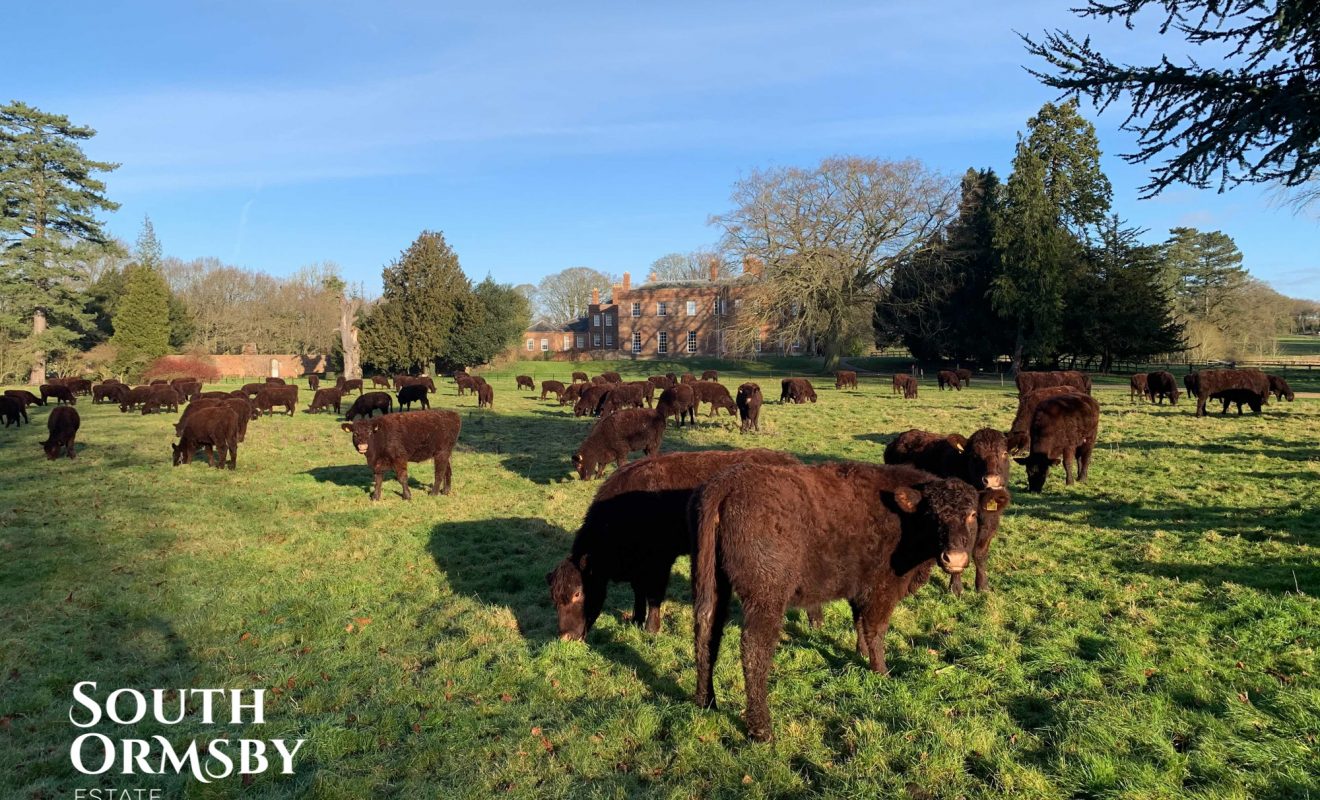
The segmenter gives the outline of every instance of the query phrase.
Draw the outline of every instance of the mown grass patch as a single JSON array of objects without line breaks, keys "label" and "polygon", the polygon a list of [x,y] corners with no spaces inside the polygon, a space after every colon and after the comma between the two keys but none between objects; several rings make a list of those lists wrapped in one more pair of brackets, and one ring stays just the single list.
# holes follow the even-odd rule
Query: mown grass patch
[{"label": "mown grass patch", "polygon": [[[370,474],[330,414],[254,421],[235,472],[169,466],[170,416],[125,415],[82,399],[78,460],[41,461],[46,409],[34,409],[33,426],[0,434],[0,796],[56,798],[105,781],[77,777],[68,763],[70,687],[82,679],[115,686],[268,688],[267,724],[246,735],[307,737],[296,774],[202,785],[174,778],[114,782],[194,797],[526,796],[1191,797],[1282,798],[1316,796],[1320,705],[1320,498],[1320,401],[1268,406],[1261,416],[1194,419],[1190,409],[1128,404],[1125,390],[1102,388],[1101,444],[1089,483],[1065,489],[1056,473],[1042,495],[1027,496],[1014,472],[1015,501],[991,554],[990,593],[953,598],[934,584],[899,606],[888,642],[892,677],[873,676],[853,651],[848,608],[832,604],[818,632],[792,611],[770,680],[777,742],[750,744],[738,718],[744,700],[735,620],[716,674],[719,713],[695,708],[687,560],[676,565],[663,631],[652,638],[630,625],[631,593],[617,586],[587,645],[558,642],[543,575],[564,553],[597,484],[570,479],[569,457],[590,423],[514,387],[513,375],[556,376],[570,366],[538,361],[494,371],[495,412],[478,411],[445,380],[434,400],[464,418],[451,496],[403,502],[388,482],[383,502],[369,503]],[[911,427],[968,433],[983,425],[1007,426],[1016,403],[1010,389],[981,382],[958,394],[924,385],[916,402],[891,397],[887,382],[865,378],[857,393],[821,388],[819,404],[764,408],[761,435],[741,436],[727,417],[667,433],[664,450],[760,446],[788,450],[806,459],[878,459],[888,438]],[[754,378],[775,399],[779,375],[811,372],[806,361],[753,365],[721,375],[727,385]],[[164,731],[174,741],[240,734],[190,721]],[[670,371],[665,365],[623,364],[626,376]],[[431,482],[430,465],[414,465],[414,490]],[[140,724],[129,735],[144,738],[162,730]]]}]

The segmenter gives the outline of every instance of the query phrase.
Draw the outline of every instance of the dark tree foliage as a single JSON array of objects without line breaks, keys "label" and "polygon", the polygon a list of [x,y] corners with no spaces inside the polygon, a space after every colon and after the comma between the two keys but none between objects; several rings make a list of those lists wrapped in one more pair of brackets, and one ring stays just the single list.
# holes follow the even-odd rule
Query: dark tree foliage
[{"label": "dark tree foliage", "polygon": [[445,355],[458,318],[459,304],[470,294],[469,281],[463,273],[457,256],[439,232],[425,231],[398,259],[383,270],[383,298],[369,312],[361,327],[361,341],[363,360],[382,370],[417,372],[427,369]]},{"label": "dark tree foliage", "polygon": [[435,361],[438,372],[448,372],[460,367],[468,367],[486,363],[515,344],[531,322],[530,304],[526,296],[513,286],[497,283],[488,276],[475,286],[470,294],[461,301],[456,325],[444,354]]},{"label": "dark tree foliage", "polygon": [[1089,38],[1080,40],[1064,30],[1048,31],[1040,42],[1023,36],[1029,53],[1045,61],[1048,68],[1027,70],[1047,85],[1076,97],[1085,96],[1102,110],[1126,97],[1132,106],[1121,127],[1140,135],[1138,150],[1122,157],[1134,164],[1160,159],[1143,191],[1150,198],[1175,182],[1204,187],[1278,181],[1289,187],[1307,183],[1320,170],[1320,3],[1315,0],[1090,0],[1076,11],[1080,17],[1122,22],[1131,30],[1142,11],[1161,16],[1159,34],[1178,33],[1192,45],[1205,49],[1208,67],[1191,58],[1180,64],[1163,55],[1158,63],[1143,66],[1112,61],[1093,46]]}]

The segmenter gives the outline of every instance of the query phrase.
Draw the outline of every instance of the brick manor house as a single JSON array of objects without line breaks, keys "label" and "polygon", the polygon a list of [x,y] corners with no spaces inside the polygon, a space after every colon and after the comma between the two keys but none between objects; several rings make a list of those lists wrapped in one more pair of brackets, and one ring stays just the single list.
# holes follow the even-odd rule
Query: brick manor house
[{"label": "brick manor house", "polygon": [[[687,356],[692,355],[717,356],[733,352],[735,347],[730,330],[747,284],[759,278],[760,270],[749,263],[740,277],[720,280],[714,265],[708,279],[671,281],[657,281],[653,273],[647,283],[633,286],[628,272],[623,273],[622,282],[613,285],[610,298],[602,302],[599,291],[594,289],[587,315],[564,324],[537,323],[524,333],[519,357],[557,359],[623,357]],[[753,346],[756,353],[777,349],[781,345],[763,340]],[[787,352],[798,352],[798,343],[782,346]]]}]

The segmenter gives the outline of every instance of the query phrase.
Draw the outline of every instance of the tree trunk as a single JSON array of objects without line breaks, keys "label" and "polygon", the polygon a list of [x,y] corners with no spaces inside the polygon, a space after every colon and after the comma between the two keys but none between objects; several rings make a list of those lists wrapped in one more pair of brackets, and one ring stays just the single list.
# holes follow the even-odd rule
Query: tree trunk
[{"label": "tree trunk", "polygon": [[1025,345],[1025,340],[1023,328],[1019,325],[1017,329],[1014,348],[1010,364],[1010,375],[1016,377],[1021,370]]},{"label": "tree trunk", "polygon": [[[38,350],[34,352],[29,381],[31,385],[39,386],[46,383],[46,355],[44,351]],[[47,321],[44,309],[37,308],[33,313],[32,329],[34,338],[39,336],[47,330]]]},{"label": "tree trunk", "polygon": [[340,320],[339,329],[343,354],[343,377],[349,380],[361,378],[359,332],[355,325],[356,314],[359,304],[358,300],[349,298],[345,295],[341,295],[339,302],[340,308]]}]

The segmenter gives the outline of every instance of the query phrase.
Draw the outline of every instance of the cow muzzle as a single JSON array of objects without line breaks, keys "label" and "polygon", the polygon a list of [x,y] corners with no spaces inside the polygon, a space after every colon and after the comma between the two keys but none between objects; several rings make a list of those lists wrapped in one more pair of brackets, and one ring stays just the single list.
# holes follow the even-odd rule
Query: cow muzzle
[{"label": "cow muzzle", "polygon": [[358,452],[365,455],[369,449],[367,445],[358,445],[357,448]]},{"label": "cow muzzle", "polygon": [[940,567],[946,572],[950,574],[958,574],[965,570],[969,561],[969,554],[965,551],[960,550],[956,551],[945,551],[940,554],[939,559]]},{"label": "cow muzzle", "polygon": [[1005,483],[1003,477],[999,475],[987,475],[983,477],[982,482],[985,489],[1001,489],[1005,488]]}]

